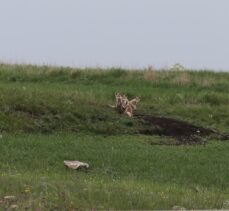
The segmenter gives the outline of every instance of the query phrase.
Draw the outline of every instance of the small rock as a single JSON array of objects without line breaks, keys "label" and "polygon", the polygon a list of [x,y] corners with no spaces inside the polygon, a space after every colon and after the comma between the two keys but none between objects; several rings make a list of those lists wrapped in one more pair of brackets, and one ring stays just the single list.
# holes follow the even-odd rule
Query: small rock
[{"label": "small rock", "polygon": [[12,195],[13,196],[8,195],[10,196],[5,196],[4,199],[7,200],[12,200],[16,199],[16,197]]},{"label": "small rock", "polygon": [[9,207],[12,209],[17,209],[18,207],[18,205],[14,204]]},{"label": "small rock", "polygon": [[89,164],[78,161],[64,161],[64,165],[68,166],[67,167],[75,170],[80,169],[82,168],[87,169],[89,168]]},{"label": "small rock", "polygon": [[186,208],[179,206],[175,206],[177,205],[173,206],[172,210],[186,210]]}]

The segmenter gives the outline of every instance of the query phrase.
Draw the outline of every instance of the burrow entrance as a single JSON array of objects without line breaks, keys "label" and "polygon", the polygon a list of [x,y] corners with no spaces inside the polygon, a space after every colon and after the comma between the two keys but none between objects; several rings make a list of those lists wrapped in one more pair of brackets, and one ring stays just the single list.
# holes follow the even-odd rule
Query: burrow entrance
[{"label": "burrow entrance", "polygon": [[175,139],[176,141],[176,145],[187,145],[202,144],[206,142],[204,138],[209,136],[212,135],[218,139],[223,140],[229,140],[229,134],[221,134],[218,132],[214,130],[208,128],[200,127],[193,125],[190,123],[183,121],[170,118],[162,117],[158,117],[150,115],[140,113],[136,113],[135,116],[143,127],[141,128],[144,128],[139,131],[140,134],[151,135],[157,135],[167,137],[171,137]]}]

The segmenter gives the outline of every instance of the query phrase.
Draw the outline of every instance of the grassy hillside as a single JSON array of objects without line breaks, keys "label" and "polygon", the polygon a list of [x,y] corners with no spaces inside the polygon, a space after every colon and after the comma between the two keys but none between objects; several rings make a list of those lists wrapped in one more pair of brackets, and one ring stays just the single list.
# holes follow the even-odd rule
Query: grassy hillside
[{"label": "grassy hillside", "polygon": [[[114,134],[126,133],[131,134],[134,130],[135,125],[133,121],[117,114],[107,105],[114,104],[114,93],[118,91],[126,93],[128,97],[132,97],[136,95],[141,97],[141,102],[138,109],[149,114],[170,116],[222,131],[227,131],[229,124],[229,73],[195,72],[143,71],[127,71],[120,69],[103,70],[95,69],[89,69],[82,70],[66,68],[43,67],[15,65],[1,65],[0,68],[0,115],[1,122],[0,130],[3,132],[18,133],[25,132],[51,132],[70,131],[77,132],[81,131],[88,132]],[[129,124],[130,120],[133,124]]]},{"label": "grassy hillside", "polygon": [[[171,209],[175,206],[181,206],[190,209],[200,209],[229,208],[229,142],[220,140],[214,136],[205,138],[207,144],[194,146],[158,145],[151,144],[163,141],[174,143],[169,137],[154,135],[145,135],[140,132],[145,126],[136,118],[131,119],[124,115],[120,115],[113,109],[108,106],[114,104],[114,93],[119,91],[126,93],[129,97],[138,96],[142,99],[138,107],[138,112],[149,115],[167,117],[186,121],[195,125],[216,130],[221,133],[229,132],[229,74],[204,71],[171,71],[159,70],[130,71],[116,68],[107,70],[99,69],[76,69],[44,66],[40,67],[28,65],[12,65],[0,64],[0,200],[0,209],[7,209],[16,204],[19,209],[40,210],[73,210],[78,208],[117,209]],[[76,172],[64,168],[63,160],[82,160],[90,164],[89,172]],[[8,200],[3,198],[7,195],[14,195],[16,199]]]}]

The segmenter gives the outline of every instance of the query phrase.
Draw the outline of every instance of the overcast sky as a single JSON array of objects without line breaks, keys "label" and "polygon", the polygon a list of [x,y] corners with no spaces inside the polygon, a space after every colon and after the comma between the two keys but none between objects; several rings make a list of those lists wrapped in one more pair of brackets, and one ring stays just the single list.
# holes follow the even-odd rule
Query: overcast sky
[{"label": "overcast sky", "polygon": [[149,65],[157,67],[167,67],[178,62],[189,68],[208,68],[218,70],[229,70],[229,0],[0,0],[0,60],[4,62],[44,64],[71,66],[97,66],[108,67],[112,66],[133,67],[145,67]]}]

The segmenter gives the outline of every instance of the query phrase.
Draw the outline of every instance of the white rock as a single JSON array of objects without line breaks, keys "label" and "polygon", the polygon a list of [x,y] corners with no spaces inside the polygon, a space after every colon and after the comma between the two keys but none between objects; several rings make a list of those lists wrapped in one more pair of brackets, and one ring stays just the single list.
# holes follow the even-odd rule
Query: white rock
[{"label": "white rock", "polygon": [[83,168],[88,169],[89,168],[89,164],[78,161],[70,161],[66,160],[68,161],[64,161],[64,165],[68,166],[67,167],[75,170]]},{"label": "white rock", "polygon": [[174,205],[176,206],[173,206],[172,210],[187,210],[183,207],[179,206]]},{"label": "white rock", "polygon": [[17,209],[18,207],[18,205],[14,204],[9,207],[12,209]]},{"label": "white rock", "polygon": [[7,200],[12,200],[16,199],[16,197],[12,195],[11,196],[9,195],[10,196],[5,196],[4,199]]}]

